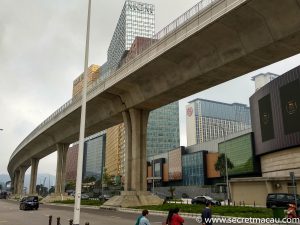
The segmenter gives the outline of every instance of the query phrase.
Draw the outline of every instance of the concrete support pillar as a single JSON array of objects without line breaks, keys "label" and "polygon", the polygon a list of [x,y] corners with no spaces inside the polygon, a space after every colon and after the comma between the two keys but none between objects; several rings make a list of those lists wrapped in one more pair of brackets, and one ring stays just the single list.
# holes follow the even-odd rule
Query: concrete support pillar
[{"label": "concrete support pillar", "polygon": [[17,194],[18,192],[18,183],[20,172],[21,171],[17,170],[14,172],[13,185],[13,194]]},{"label": "concrete support pillar", "polygon": [[131,175],[132,167],[132,143],[132,130],[131,125],[130,116],[128,111],[124,111],[126,112],[122,112],[123,119],[124,123],[125,131],[125,179],[124,190],[126,191],[130,191],[131,189],[131,181],[132,173]]},{"label": "concrete support pillar", "polygon": [[19,167],[19,175],[18,179],[17,192],[18,195],[23,195],[24,181],[26,169],[25,167]]},{"label": "concrete support pillar", "polygon": [[115,196],[104,203],[103,207],[111,206],[118,207],[127,207],[147,205],[159,205],[163,203],[163,200],[147,191],[147,170],[146,147],[146,142],[147,124],[149,115],[149,111],[142,110],[136,109],[130,109],[122,113],[123,118],[125,126],[125,140],[126,144],[125,151],[125,182],[124,191],[122,191],[120,196]]},{"label": "concrete support pillar", "polygon": [[146,141],[147,125],[149,113],[150,112],[142,110],[134,109],[129,109],[129,111],[123,112],[123,116],[125,127],[126,144],[126,148],[125,173],[125,191],[147,191],[147,176],[146,145]]},{"label": "concrete support pillar", "polygon": [[66,158],[69,145],[70,144],[57,144],[57,161],[56,178],[55,195],[60,195],[64,193],[65,180],[66,168]]},{"label": "concrete support pillar", "polygon": [[30,181],[29,194],[36,194],[36,187],[37,175],[39,159],[33,158],[31,160],[31,174]]}]

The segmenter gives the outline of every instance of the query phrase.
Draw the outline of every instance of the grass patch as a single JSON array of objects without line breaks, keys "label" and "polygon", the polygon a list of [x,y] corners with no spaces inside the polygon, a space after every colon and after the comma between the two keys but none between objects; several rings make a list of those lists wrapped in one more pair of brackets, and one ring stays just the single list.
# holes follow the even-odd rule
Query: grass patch
[{"label": "grass patch", "polygon": [[[237,206],[213,206],[212,209],[212,214],[215,215],[227,216],[238,217],[243,217],[250,218],[248,217],[257,218],[271,218],[273,217],[272,210],[270,209],[264,208],[260,208]],[[164,205],[152,206],[146,206],[136,207],[134,208],[141,209],[155,210],[162,211],[167,211],[171,208],[175,208],[176,207],[180,208],[180,212],[191,213],[201,213],[203,208],[204,208],[204,205],[172,204],[162,204]]]},{"label": "grass patch", "polygon": [[[98,206],[102,205],[102,202],[98,200],[81,200],[81,205],[85,205]],[[63,204],[74,204],[75,202],[75,200],[64,200],[62,201],[55,201],[52,203]]]}]

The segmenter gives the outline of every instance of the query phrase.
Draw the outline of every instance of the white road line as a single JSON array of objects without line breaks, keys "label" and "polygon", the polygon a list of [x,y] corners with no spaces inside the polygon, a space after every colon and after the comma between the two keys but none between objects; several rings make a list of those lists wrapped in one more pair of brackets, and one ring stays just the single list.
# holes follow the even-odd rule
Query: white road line
[{"label": "white road line", "polygon": [[7,223],[9,221],[0,221],[0,223]]},{"label": "white road line", "polygon": [[120,219],[122,217],[114,216],[109,216],[112,218],[116,218]]}]

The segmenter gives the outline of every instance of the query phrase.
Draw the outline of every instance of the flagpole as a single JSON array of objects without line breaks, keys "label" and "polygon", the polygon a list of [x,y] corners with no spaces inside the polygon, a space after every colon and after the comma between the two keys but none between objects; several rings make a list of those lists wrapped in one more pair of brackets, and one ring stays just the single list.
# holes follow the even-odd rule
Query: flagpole
[{"label": "flagpole", "polygon": [[77,167],[76,188],[75,198],[74,211],[73,224],[75,225],[79,225],[80,223],[80,211],[81,197],[82,175],[83,159],[84,143],[85,131],[86,109],[87,82],[88,72],[88,66],[89,46],[89,42],[90,24],[91,2],[91,0],[89,0],[88,7],[87,29],[86,36],[85,58],[84,71],[83,87],[82,94],[82,100],[81,115],[80,126],[79,145],[78,156]]}]

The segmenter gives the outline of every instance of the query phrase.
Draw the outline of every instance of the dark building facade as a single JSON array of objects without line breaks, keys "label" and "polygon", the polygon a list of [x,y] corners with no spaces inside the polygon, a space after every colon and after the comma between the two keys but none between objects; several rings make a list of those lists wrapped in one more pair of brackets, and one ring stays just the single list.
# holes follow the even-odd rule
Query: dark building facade
[{"label": "dark building facade", "polygon": [[[269,193],[294,193],[296,188],[296,193],[300,193],[300,187],[299,183],[300,177],[300,88],[300,65],[273,80],[258,90],[250,99],[252,129],[254,133],[255,145],[255,154],[259,157],[261,166],[261,176],[249,178],[236,178],[230,179],[232,198],[235,202],[243,201],[247,204],[252,204],[254,200],[257,205],[265,206],[265,199]],[[292,186],[291,173],[295,176],[296,186]]]},{"label": "dark building facade", "polygon": [[257,91],[250,99],[251,116],[252,126],[255,136],[255,147],[257,156],[287,148],[300,145],[300,67],[297,67],[280,76]]},{"label": "dark building facade", "polygon": [[70,147],[69,148],[67,153],[66,168],[66,181],[74,181],[76,180],[77,170],[78,151],[79,147],[78,142],[77,144],[74,144]]}]

